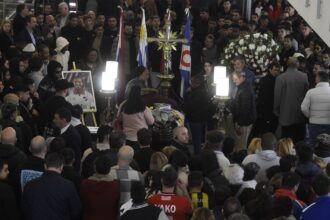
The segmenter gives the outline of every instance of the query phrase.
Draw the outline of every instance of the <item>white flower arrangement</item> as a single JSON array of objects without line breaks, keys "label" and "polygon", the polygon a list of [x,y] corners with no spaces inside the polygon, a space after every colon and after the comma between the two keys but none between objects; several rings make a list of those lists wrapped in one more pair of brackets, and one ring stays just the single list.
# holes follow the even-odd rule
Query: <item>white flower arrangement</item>
[{"label": "white flower arrangement", "polygon": [[279,61],[279,57],[280,47],[278,43],[273,40],[273,37],[271,33],[267,33],[263,34],[259,33],[251,33],[239,37],[239,38],[229,43],[229,44],[225,49],[221,59],[220,63],[225,65],[230,66],[233,59],[237,56],[244,56],[246,60],[247,65],[257,74],[261,74],[267,70],[269,64],[274,61]]}]

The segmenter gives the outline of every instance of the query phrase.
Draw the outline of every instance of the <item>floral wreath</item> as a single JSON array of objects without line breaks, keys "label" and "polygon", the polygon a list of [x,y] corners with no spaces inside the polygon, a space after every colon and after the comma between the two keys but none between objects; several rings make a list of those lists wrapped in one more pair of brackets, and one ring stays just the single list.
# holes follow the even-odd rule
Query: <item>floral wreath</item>
[{"label": "floral wreath", "polygon": [[281,48],[278,43],[274,41],[272,33],[250,33],[248,34],[242,35],[237,39],[230,42],[229,45],[225,48],[224,53],[220,61],[221,65],[231,66],[233,58],[240,56],[244,56],[246,63],[250,69],[254,71],[258,75],[265,73],[267,69],[271,62],[277,61],[281,60],[278,55]]}]

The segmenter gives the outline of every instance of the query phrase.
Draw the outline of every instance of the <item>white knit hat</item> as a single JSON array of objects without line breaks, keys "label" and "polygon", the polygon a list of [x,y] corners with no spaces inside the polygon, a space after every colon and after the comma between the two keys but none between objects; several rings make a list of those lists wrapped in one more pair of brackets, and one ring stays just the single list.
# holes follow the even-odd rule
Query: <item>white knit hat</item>
[{"label": "white knit hat", "polygon": [[63,37],[58,37],[56,40],[56,46],[55,51],[59,52],[60,51],[66,46],[69,45],[69,41],[67,39]]},{"label": "white knit hat", "polygon": [[24,52],[31,53],[35,52],[36,50],[35,46],[31,43],[28,44],[24,47],[22,51]]},{"label": "white knit hat", "polygon": [[234,185],[238,184],[242,184],[244,175],[244,171],[242,167],[241,167],[237,164],[230,164],[225,171],[225,176],[229,182],[229,183]]}]

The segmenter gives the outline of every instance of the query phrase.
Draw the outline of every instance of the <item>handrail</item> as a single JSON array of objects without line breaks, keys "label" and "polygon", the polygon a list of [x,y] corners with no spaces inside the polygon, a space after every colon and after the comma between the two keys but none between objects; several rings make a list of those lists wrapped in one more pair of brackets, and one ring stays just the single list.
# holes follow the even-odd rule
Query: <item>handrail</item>
[{"label": "handrail", "polygon": [[[33,8],[34,6],[34,0],[30,3],[27,3],[23,1],[11,2],[7,2],[6,0],[2,0],[2,15],[1,20],[11,20],[15,16],[16,12],[16,5],[19,4],[23,3],[30,8]],[[11,11],[8,13],[6,13],[6,10],[8,6],[14,6],[12,11]]]}]

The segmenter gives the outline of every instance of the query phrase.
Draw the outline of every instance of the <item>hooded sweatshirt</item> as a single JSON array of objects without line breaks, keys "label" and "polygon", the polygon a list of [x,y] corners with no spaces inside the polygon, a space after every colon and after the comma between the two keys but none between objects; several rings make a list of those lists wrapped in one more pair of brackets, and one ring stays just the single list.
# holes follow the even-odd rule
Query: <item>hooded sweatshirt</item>
[{"label": "hooded sweatshirt", "polygon": [[279,159],[280,159],[277,155],[275,151],[271,150],[262,150],[264,151],[260,151],[255,154],[248,155],[243,161],[242,163],[244,166],[249,163],[252,162],[253,162],[257,163],[260,167],[260,169],[256,177],[257,182],[263,181],[267,181],[266,170],[271,167],[277,165],[279,165]]}]

